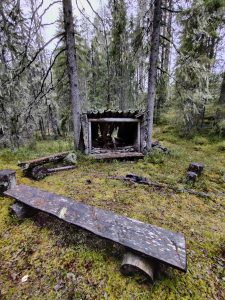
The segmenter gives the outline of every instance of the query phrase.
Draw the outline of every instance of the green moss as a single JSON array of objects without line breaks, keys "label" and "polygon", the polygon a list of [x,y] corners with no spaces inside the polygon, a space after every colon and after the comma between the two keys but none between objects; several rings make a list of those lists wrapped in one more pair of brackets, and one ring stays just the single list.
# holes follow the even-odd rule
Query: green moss
[{"label": "green moss", "polygon": [[218,151],[223,152],[225,152],[225,141],[221,141],[223,142],[218,143],[217,147]]},{"label": "green moss", "polygon": [[[29,159],[55,152],[71,149],[71,141],[52,141],[38,142],[33,149],[25,147],[13,152],[6,149],[0,151],[0,169],[11,168],[17,170],[18,183],[23,183],[68,196],[82,202],[109,210],[168,229],[184,233],[186,237],[188,258],[188,273],[184,274],[172,269],[167,271],[167,275],[153,284],[141,281],[138,276],[126,277],[120,274],[119,270],[123,249],[119,246],[66,224],[49,216],[41,214],[21,222],[9,214],[9,209],[13,201],[2,197],[0,203],[0,289],[3,299],[138,299],[221,299],[225,298],[223,261],[225,240],[223,234],[225,230],[224,219],[224,197],[216,196],[211,200],[205,201],[197,196],[184,193],[175,193],[170,190],[161,189],[109,179],[111,175],[124,175],[128,173],[135,173],[155,181],[185,188],[183,179],[190,161],[197,161],[205,164],[205,171],[193,188],[197,190],[217,193],[225,190],[224,179],[224,153],[217,150],[223,142],[217,140],[200,143],[192,140],[185,141],[175,134],[172,126],[156,127],[154,137],[171,150],[171,155],[155,154],[137,162],[98,162],[88,159],[78,152],[78,167],[72,171],[55,174],[37,182],[23,177],[17,165],[18,160]],[[27,282],[22,284],[21,280],[24,275],[29,275]]]}]

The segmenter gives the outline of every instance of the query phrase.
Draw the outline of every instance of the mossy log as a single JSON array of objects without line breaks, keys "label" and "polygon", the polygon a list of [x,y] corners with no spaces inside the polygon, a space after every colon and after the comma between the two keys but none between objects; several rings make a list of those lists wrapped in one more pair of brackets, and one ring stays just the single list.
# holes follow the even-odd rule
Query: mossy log
[{"label": "mossy log", "polygon": [[42,164],[53,162],[57,162],[62,160],[71,152],[60,152],[62,153],[57,153],[49,156],[43,157],[36,159],[25,162],[22,162],[17,165],[19,166],[25,171],[29,170],[37,166],[44,165]]}]

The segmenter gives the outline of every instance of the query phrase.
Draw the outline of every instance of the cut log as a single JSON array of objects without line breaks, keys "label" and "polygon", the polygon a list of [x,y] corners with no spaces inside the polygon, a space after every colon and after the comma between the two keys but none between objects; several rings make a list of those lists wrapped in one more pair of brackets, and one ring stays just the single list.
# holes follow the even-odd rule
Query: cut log
[{"label": "cut log", "polygon": [[21,203],[15,202],[17,203],[14,203],[11,207],[11,214],[15,214],[19,220],[23,220],[27,215],[27,209],[25,205]]},{"label": "cut log", "polygon": [[10,208],[11,214],[15,214],[19,220],[23,220],[24,218],[33,216],[37,211],[34,209],[24,204],[19,202],[15,202]]},{"label": "cut log", "polygon": [[139,272],[143,273],[149,277],[152,282],[153,282],[154,278],[154,263],[149,259],[142,257],[130,252],[129,252],[124,255],[120,270],[121,270],[121,273],[125,275],[132,275],[135,273]]},{"label": "cut log", "polygon": [[197,178],[197,174],[195,172],[189,171],[188,171],[186,176],[187,182],[195,183],[193,182],[195,182]]},{"label": "cut log", "polygon": [[64,159],[70,152],[60,152],[62,153],[57,153],[49,156],[43,157],[37,159],[19,163],[18,166],[20,166],[25,171],[40,165],[51,162],[57,162]]},{"label": "cut log", "polygon": [[71,166],[66,166],[62,167],[54,168],[47,169],[48,173],[49,174],[58,172],[63,171],[74,169],[77,167],[73,165],[69,165]]},{"label": "cut log", "polygon": [[16,185],[16,172],[13,170],[1,170],[0,173],[0,195],[2,195],[4,191],[8,190],[9,189],[14,188]]},{"label": "cut log", "polygon": [[188,171],[193,172],[197,174],[197,176],[200,176],[204,169],[204,165],[200,163],[196,163],[192,162],[194,163],[190,163],[188,170]]}]

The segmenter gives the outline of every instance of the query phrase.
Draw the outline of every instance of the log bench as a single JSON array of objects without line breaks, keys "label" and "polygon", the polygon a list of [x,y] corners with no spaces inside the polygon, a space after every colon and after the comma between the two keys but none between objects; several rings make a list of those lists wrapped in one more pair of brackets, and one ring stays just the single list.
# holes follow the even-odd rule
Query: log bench
[{"label": "log bench", "polygon": [[164,264],[185,272],[187,268],[186,257],[186,248],[184,234],[174,232],[158,227],[108,211],[78,202],[72,199],[33,187],[22,185],[14,185],[7,190],[2,195],[15,199],[20,206],[19,211],[21,216],[21,205],[23,210],[22,217],[34,209],[47,213],[90,232],[98,236],[112,241],[122,245],[128,250],[124,257],[121,268],[122,273],[132,273],[134,269],[138,269],[145,273],[153,280],[153,275],[159,264]]}]

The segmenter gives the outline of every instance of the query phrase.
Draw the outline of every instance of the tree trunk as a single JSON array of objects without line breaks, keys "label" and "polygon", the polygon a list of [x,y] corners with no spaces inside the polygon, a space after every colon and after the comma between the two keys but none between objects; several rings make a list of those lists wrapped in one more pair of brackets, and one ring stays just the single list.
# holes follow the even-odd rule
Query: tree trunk
[{"label": "tree trunk", "polygon": [[78,84],[78,78],[76,60],[75,39],[75,35],[73,22],[72,5],[71,0],[63,0],[63,5],[64,23],[66,39],[67,53],[68,69],[68,73],[70,81],[70,88],[72,107],[72,115],[74,131],[74,143],[75,149],[78,149],[80,140],[81,124],[81,119],[80,117],[81,113],[81,109],[80,96]]},{"label": "tree trunk", "polygon": [[223,74],[223,78],[221,86],[219,101],[218,100],[219,104],[225,104],[225,71]]},{"label": "tree trunk", "polygon": [[152,140],[153,126],[154,106],[156,90],[157,65],[159,52],[160,31],[161,11],[161,6],[162,0],[157,0],[159,1],[155,1],[154,13],[153,22],[153,29],[151,41],[151,50],[149,60],[148,84],[147,111],[147,150],[151,150]]}]

